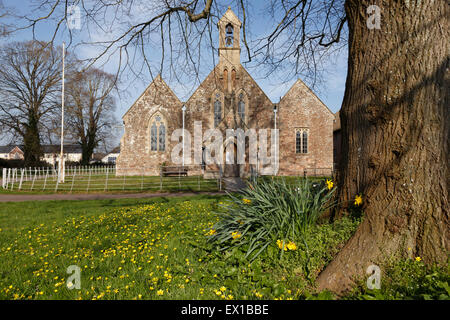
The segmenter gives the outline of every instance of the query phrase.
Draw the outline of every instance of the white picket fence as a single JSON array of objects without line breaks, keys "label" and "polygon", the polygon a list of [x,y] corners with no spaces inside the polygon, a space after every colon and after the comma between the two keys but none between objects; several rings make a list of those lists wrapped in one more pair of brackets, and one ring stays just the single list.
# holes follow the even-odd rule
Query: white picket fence
[{"label": "white picket fence", "polygon": [[200,172],[199,168],[185,166],[190,174],[186,175],[165,176],[162,173],[162,168],[156,168],[156,172],[161,172],[158,176],[148,174],[155,171],[148,168],[136,169],[125,169],[121,168],[118,175],[115,166],[78,166],[76,167],[66,167],[64,183],[59,183],[57,168],[4,168],[2,171],[2,188],[13,191],[45,191],[56,192],[60,191],[75,192],[95,192],[118,191],[131,191],[146,190],[161,191],[165,190],[170,191],[181,191],[185,190],[196,191],[205,191],[220,190],[222,186],[221,178],[204,179]]}]

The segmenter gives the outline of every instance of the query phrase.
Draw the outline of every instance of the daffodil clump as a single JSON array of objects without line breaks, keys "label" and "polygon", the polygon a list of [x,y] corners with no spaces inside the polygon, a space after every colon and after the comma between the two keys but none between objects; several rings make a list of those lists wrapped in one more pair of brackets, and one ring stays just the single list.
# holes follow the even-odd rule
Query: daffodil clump
[{"label": "daffodil clump", "polygon": [[283,179],[263,179],[249,183],[248,188],[244,189],[240,195],[229,194],[229,200],[220,205],[217,214],[220,221],[213,226],[214,234],[208,233],[208,239],[212,242],[216,242],[225,249],[233,247],[240,247],[245,248],[247,258],[251,260],[255,259],[279,239],[284,239],[288,237],[292,240],[286,243],[280,255],[280,259],[284,251],[297,251],[297,244],[293,241],[298,241],[316,222],[319,216],[326,210],[334,205],[330,199],[334,191],[332,181],[328,180],[317,183],[308,179],[302,179],[289,184]]}]

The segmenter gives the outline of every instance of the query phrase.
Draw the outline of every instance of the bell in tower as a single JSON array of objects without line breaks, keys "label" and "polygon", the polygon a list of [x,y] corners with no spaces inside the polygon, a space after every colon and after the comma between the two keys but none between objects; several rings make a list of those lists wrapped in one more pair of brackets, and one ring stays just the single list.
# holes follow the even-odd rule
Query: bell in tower
[{"label": "bell in tower", "polygon": [[229,23],[226,27],[226,39],[225,43],[227,47],[232,47],[233,45],[234,34],[233,33],[233,26],[230,24]]}]

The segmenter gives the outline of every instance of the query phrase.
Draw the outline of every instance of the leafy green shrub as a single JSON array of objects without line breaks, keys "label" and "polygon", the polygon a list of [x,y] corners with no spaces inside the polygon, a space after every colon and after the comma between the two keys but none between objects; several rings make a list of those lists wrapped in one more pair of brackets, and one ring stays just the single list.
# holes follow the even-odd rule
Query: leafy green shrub
[{"label": "leafy green shrub", "polygon": [[280,254],[281,258],[285,251],[298,249],[295,241],[302,241],[309,229],[315,224],[322,213],[333,205],[330,200],[333,190],[329,191],[324,182],[313,182],[308,179],[300,179],[294,183],[288,183],[283,179],[263,179],[256,182],[251,182],[245,190],[239,195],[229,194],[229,199],[218,213],[219,220],[208,234],[212,241],[217,241],[224,249],[243,246],[246,250],[246,258],[256,259],[270,244],[277,243],[281,250]]},{"label": "leafy green shrub", "polygon": [[419,257],[414,260],[412,259],[391,261],[382,266],[381,288],[378,290],[370,290],[362,281],[345,299],[379,300],[450,300],[450,287],[449,285],[450,275],[448,263],[446,267],[432,265],[428,266],[423,263]]},{"label": "leafy green shrub", "polygon": [[293,260],[297,261],[297,266],[301,266],[303,272],[306,279],[313,281],[324,268],[328,264],[329,264],[355,232],[361,221],[360,219],[354,219],[350,217],[343,217],[331,223],[327,223],[313,226],[310,231],[305,237],[303,241],[299,244],[299,248],[295,254],[300,257],[296,259],[294,255]]}]

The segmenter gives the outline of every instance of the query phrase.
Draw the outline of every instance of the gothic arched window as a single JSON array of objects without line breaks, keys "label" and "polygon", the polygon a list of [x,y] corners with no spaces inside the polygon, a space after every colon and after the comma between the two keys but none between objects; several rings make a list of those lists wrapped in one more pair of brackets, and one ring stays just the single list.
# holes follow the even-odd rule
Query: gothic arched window
[{"label": "gothic arched window", "polygon": [[155,115],[150,121],[151,125],[150,132],[150,150],[153,151],[159,151],[164,152],[166,149],[166,125],[164,120],[160,114]]},{"label": "gothic arched window", "polygon": [[225,91],[228,90],[228,71],[225,67],[223,75],[224,80],[223,78],[224,82],[224,89]]},{"label": "gothic arched window", "polygon": [[244,95],[242,93],[239,95],[238,110],[238,114],[240,118],[241,118],[244,123],[245,121],[245,106]]},{"label": "gothic arched window", "polygon": [[219,102],[220,94],[218,98],[216,95],[216,100],[214,104],[214,127],[217,127],[220,123],[222,119],[222,105],[220,101]]},{"label": "gothic arched window", "polygon": [[308,143],[309,133],[309,129],[305,128],[300,128],[302,129],[296,129],[296,153],[299,154],[307,154],[308,152]]},{"label": "gothic arched window", "polygon": [[234,68],[231,73],[231,79],[232,89],[234,90],[236,87],[236,71]]}]

